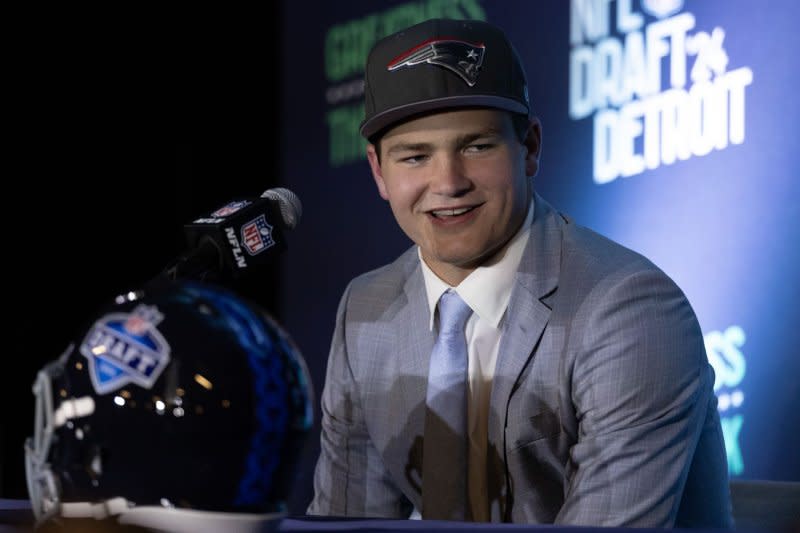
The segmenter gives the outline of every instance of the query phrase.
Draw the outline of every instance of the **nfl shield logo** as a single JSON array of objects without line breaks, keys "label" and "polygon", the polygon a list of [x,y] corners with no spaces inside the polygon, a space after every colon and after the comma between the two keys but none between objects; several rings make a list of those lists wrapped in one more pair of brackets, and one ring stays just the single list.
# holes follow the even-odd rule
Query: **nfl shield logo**
[{"label": "nfl shield logo", "polygon": [[272,234],[273,227],[267,222],[264,214],[260,216],[244,225],[241,230],[241,241],[244,247],[251,256],[258,254],[275,244]]},{"label": "nfl shield logo", "polygon": [[221,217],[220,218],[226,217],[236,212],[250,204],[250,202],[246,200],[240,201],[234,201],[229,203],[213,212],[210,216],[213,218]]}]

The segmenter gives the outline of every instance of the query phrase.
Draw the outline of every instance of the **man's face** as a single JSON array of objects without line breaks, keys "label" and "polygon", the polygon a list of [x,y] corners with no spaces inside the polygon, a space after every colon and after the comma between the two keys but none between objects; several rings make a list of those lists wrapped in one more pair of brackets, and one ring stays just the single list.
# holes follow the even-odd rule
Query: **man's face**
[{"label": "man's face", "polygon": [[373,145],[368,145],[368,157],[381,197],[388,200],[395,217],[403,230],[420,247],[423,258],[436,275],[455,286],[477,267],[483,264],[507,243],[521,225],[531,200],[531,177],[537,172],[540,141],[540,129],[537,121],[529,130],[524,143],[518,139],[510,113],[488,109],[471,109],[445,112],[426,116],[403,123],[389,130],[380,141],[380,164]]}]

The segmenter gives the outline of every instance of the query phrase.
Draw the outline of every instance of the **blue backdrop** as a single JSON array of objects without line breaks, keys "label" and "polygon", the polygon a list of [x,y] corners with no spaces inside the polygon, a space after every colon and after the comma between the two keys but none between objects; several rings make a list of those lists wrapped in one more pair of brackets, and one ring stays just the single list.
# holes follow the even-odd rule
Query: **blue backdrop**
[{"label": "blue backdrop", "polygon": [[[800,427],[797,346],[800,342],[796,305],[800,291],[800,207],[800,185],[794,175],[800,156],[790,129],[800,118],[796,94],[800,79],[793,53],[800,41],[794,26],[800,18],[800,2],[783,0],[760,3],[742,0],[562,0],[542,1],[421,0],[405,2],[284,2],[282,89],[282,182],[298,194],[306,208],[303,220],[291,234],[281,290],[283,320],[309,361],[317,390],[321,391],[338,298],[351,277],[390,261],[410,245],[374,187],[357,129],[362,116],[363,62],[373,41],[391,32],[429,17],[482,18],[503,27],[524,58],[533,106],[543,125],[543,158],[534,186],[546,199],[581,223],[648,256],[682,286],[696,311],[705,335],[708,358],[714,366],[731,476],[751,479],[800,480]],[[313,444],[299,482],[307,498],[316,448]]]}]

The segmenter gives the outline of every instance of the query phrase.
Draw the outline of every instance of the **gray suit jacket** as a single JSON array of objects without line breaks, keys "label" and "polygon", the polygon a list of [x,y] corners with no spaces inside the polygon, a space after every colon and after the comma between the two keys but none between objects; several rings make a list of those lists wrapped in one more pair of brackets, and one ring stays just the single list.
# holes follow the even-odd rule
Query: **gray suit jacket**
[{"label": "gray suit jacket", "polygon": [[[490,512],[493,521],[644,527],[731,527],[731,517],[726,458],[713,388],[713,370],[707,362],[701,331],[689,302],[672,280],[647,259],[569,220],[535,194],[535,216],[504,320],[488,419],[488,469]],[[416,248],[411,248],[393,263],[352,280],[339,306],[322,398],[321,452],[315,472],[315,496],[308,510],[310,514],[407,518],[413,507],[421,509],[421,461],[428,362],[435,339],[428,327],[429,313]]]}]

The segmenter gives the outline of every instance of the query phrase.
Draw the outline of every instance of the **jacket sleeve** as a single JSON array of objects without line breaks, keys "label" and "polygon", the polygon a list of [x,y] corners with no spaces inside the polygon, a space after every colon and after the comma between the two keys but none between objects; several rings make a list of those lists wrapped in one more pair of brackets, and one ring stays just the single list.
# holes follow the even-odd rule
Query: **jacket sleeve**
[{"label": "jacket sleeve", "polygon": [[310,515],[403,518],[408,516],[407,501],[391,479],[383,465],[383,461],[369,436],[359,392],[359,385],[355,380],[347,343],[347,318],[352,289],[352,283],[346,290],[340,302],[328,362],[325,383],[321,397],[321,449],[314,473],[314,496],[307,511]]},{"label": "jacket sleeve", "polygon": [[716,417],[716,400],[713,394],[713,370],[707,362],[702,334],[691,306],[680,289],[659,269],[647,269],[618,276],[599,285],[586,297],[579,312],[581,334],[574,339],[571,384],[571,394],[578,424],[578,441],[570,450],[565,491],[565,502],[556,519],[556,523],[632,527],[673,527],[701,430],[709,417]]}]

